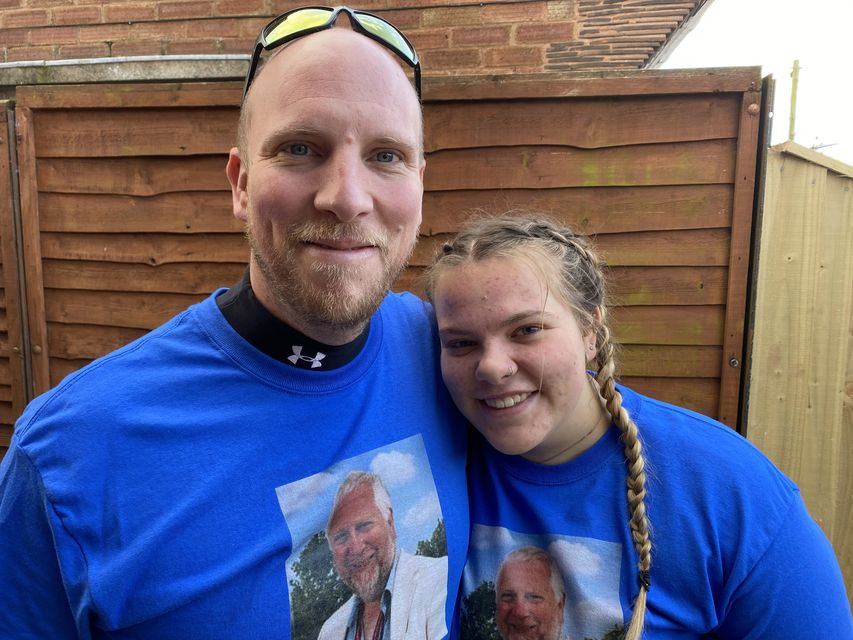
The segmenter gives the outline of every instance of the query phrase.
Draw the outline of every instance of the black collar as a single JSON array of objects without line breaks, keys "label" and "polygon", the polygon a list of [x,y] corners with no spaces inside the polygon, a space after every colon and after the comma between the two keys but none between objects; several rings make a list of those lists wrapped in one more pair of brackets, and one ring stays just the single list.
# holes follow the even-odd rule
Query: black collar
[{"label": "black collar", "polygon": [[259,302],[253,291],[247,269],[241,281],[218,296],[217,304],[228,322],[237,333],[256,348],[271,357],[304,369],[323,371],[338,368],[350,362],[359,354],[367,339],[369,331],[369,324],[355,340],[341,346],[330,346],[312,339],[279,320]]}]

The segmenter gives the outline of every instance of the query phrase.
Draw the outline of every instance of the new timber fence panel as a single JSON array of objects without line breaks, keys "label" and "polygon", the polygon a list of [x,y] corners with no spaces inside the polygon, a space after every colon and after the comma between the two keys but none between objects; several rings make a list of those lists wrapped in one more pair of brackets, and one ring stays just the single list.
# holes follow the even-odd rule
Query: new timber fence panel
[{"label": "new timber fence panel", "polygon": [[[394,288],[422,291],[420,276],[434,252],[474,210],[501,211],[521,208],[548,213],[593,236],[611,269],[614,334],[623,344],[620,371],[625,382],[648,394],[736,423],[740,372],[731,370],[730,359],[741,356],[753,184],[760,80],[757,68],[692,72],[659,71],[468,78],[429,78],[424,82],[426,167],[422,236],[410,265]],[[223,167],[236,133],[241,84],[221,83],[19,87],[17,92],[28,175],[21,199],[26,213],[27,280],[31,287],[31,333],[41,352],[34,355],[34,390],[43,391],[77,368],[152,329],[190,303],[238,280],[249,257],[241,227],[231,214],[231,198]]]},{"label": "new timber fence panel", "polygon": [[769,151],[756,284],[755,312],[747,418],[747,436],[798,484],[809,510],[833,544],[845,577],[848,594],[853,597],[853,434],[853,232],[853,168],[794,144],[786,143]]}]

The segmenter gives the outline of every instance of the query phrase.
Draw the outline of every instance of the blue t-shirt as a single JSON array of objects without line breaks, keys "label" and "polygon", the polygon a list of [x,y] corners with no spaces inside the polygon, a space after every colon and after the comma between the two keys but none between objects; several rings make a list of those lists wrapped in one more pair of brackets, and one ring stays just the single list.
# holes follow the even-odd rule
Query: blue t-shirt
[{"label": "blue t-shirt", "polygon": [[0,638],[274,639],[310,637],[352,594],[337,578],[323,533],[337,486],[351,470],[378,473],[390,494],[399,550],[447,557],[447,594],[438,589],[450,624],[467,547],[469,526],[465,476],[465,428],[441,384],[429,311],[415,296],[391,294],[372,318],[368,338],[357,359],[333,371],[302,370],[264,355],[241,338],[225,321],[212,296],[134,343],[92,363],[31,403],[19,422],[0,471]]},{"label": "blue t-shirt", "polygon": [[[638,426],[646,457],[647,495],[645,502],[652,529],[652,565],[645,638],[830,639],[853,638],[853,625],[840,571],[829,542],[807,512],[797,488],[760,451],[728,427],[696,413],[647,398],[620,386],[626,408]],[[492,601],[499,562],[513,549],[528,545],[546,550],[560,567],[566,590],[563,635],[573,639],[614,639],[629,619],[638,588],[637,556],[628,527],[625,456],[617,427],[613,426],[600,440],[576,459],[556,466],[539,465],[519,457],[500,454],[477,435],[471,449],[470,489],[472,516],[471,549],[463,578],[462,640],[486,637],[474,627]]]}]

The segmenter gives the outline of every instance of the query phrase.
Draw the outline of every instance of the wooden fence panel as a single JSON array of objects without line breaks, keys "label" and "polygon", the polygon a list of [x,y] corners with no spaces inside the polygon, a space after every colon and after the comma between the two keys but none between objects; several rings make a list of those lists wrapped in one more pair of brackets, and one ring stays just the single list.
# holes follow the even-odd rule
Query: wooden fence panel
[{"label": "wooden fence panel", "polygon": [[[435,250],[473,210],[527,209],[546,212],[593,236],[611,269],[615,334],[625,344],[620,371],[639,390],[736,423],[739,386],[730,384],[729,354],[742,352],[744,307],[748,254],[752,191],[758,115],[752,108],[761,80],[756,68],[711,73],[664,71],[477,79],[432,77],[425,82],[425,147],[427,158],[422,236],[411,265],[394,288],[421,291],[420,274]],[[219,286],[229,286],[241,276],[248,254],[239,223],[233,217],[224,167],[237,122],[240,84],[223,83],[21,87],[17,92],[28,174],[25,195],[28,280],[35,290],[30,303],[38,316],[30,330],[38,344],[36,386],[40,392],[87,362],[135,338]]]},{"label": "wooden fence panel", "polygon": [[810,150],[788,143],[769,152],[756,283],[755,315],[747,415],[747,436],[799,485],[808,509],[832,542],[847,581],[847,592],[853,597],[853,435],[853,223],[853,167],[834,162]]},{"label": "wooden fence panel", "polygon": [[17,177],[14,165],[16,154],[13,107],[11,102],[0,101],[0,267],[2,274],[0,281],[0,459],[9,445],[14,422],[25,406],[26,398],[25,346],[23,331],[19,281],[17,225],[17,215],[15,198]]}]

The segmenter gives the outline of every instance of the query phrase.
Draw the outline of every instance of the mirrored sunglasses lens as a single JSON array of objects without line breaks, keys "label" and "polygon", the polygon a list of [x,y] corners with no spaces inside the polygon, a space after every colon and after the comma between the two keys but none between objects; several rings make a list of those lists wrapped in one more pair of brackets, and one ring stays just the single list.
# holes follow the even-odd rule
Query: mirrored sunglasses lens
[{"label": "mirrored sunglasses lens", "polygon": [[404,39],[397,29],[392,26],[388,23],[374,16],[356,13],[358,20],[363,27],[392,46],[397,49],[414,64],[415,56],[413,49]]},{"label": "mirrored sunglasses lens", "polygon": [[270,44],[294,34],[305,30],[315,28],[324,25],[328,20],[332,12],[330,10],[316,9],[302,9],[288,15],[279,23],[273,26],[269,31],[264,34],[265,44]]}]

